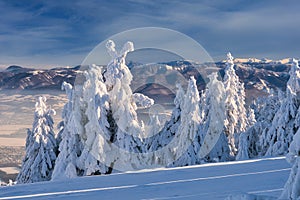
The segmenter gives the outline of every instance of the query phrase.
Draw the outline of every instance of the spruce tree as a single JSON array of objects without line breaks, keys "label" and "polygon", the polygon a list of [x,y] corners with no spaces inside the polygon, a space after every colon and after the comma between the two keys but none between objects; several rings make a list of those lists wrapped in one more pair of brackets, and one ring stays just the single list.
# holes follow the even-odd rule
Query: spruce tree
[{"label": "spruce tree", "polygon": [[298,132],[294,135],[293,140],[289,148],[289,152],[287,156],[288,161],[292,166],[291,172],[287,181],[284,187],[284,189],[279,199],[283,199],[298,200],[300,199],[300,128],[298,128]]},{"label": "spruce tree", "polygon": [[[142,138],[145,134],[143,129],[144,127],[142,122],[138,121],[137,114],[137,106],[136,101],[137,101],[144,106],[146,100],[150,106],[154,102],[149,98],[145,98],[145,96],[133,94],[133,93],[130,87],[132,79],[132,75],[128,67],[125,62],[125,59],[128,53],[134,50],[134,47],[132,42],[125,43],[121,51],[117,52],[113,41],[109,40],[106,45],[108,52],[112,58],[112,59],[107,66],[107,69],[104,75],[105,82],[109,96],[109,102],[111,117],[114,123],[114,127],[110,129],[112,135],[111,142],[119,148],[118,152],[114,151],[115,159],[113,166],[119,170],[131,170],[143,168],[146,166],[145,162],[141,157],[141,153],[146,151],[145,147],[142,143]],[[144,102],[140,103],[140,99],[144,99]]]},{"label": "spruce tree", "polygon": [[55,166],[52,177],[52,180],[68,178],[72,178],[76,177],[81,173],[79,168],[77,166],[77,160],[81,153],[82,152],[83,144],[82,144],[79,132],[82,128],[80,124],[81,118],[80,106],[79,99],[80,95],[76,94],[74,89],[72,85],[68,83],[64,82],[62,87],[66,92],[69,101],[65,104],[64,109],[62,113],[63,121],[61,129],[59,135],[61,141],[59,145],[59,152],[58,156],[56,160]]},{"label": "spruce tree", "polygon": [[199,128],[201,120],[199,104],[200,99],[199,94],[197,87],[195,78],[191,76],[185,97],[182,103],[181,116],[181,122],[176,135],[174,139],[178,141],[174,157],[176,159],[172,166],[184,166],[198,164],[200,163],[200,158],[198,153],[200,149],[201,143],[203,139],[203,133],[202,135]]},{"label": "spruce tree", "polygon": [[226,96],[224,86],[222,82],[217,79],[218,76],[217,73],[213,73],[209,76],[209,80],[210,79],[204,94],[204,100],[202,103],[203,113],[204,111],[203,123],[201,126],[201,130],[205,135],[200,151],[200,157],[206,162],[226,161],[231,159],[230,154],[230,143],[229,143],[225,133],[224,121],[226,112],[225,107],[225,100]]},{"label": "spruce tree", "polygon": [[244,85],[240,82],[239,78],[235,73],[233,57],[232,57],[231,53],[228,53],[224,78],[224,83],[226,94],[225,106],[226,110],[225,127],[225,132],[228,138],[230,146],[231,155],[237,155],[237,149],[239,141],[239,135],[247,129],[247,115],[245,107],[245,96]]},{"label": "spruce tree", "polygon": [[83,100],[86,104],[86,111],[85,113],[88,121],[85,126],[85,130],[84,135],[81,136],[81,140],[83,144],[83,148],[82,152],[77,161],[78,167],[83,170],[83,175],[103,174],[108,173],[109,169],[106,165],[106,152],[105,152],[108,148],[104,140],[109,140],[110,136],[108,119],[107,117],[107,113],[109,109],[109,99],[108,94],[106,90],[106,86],[102,79],[102,71],[100,66],[92,65],[85,73],[86,80],[83,86]]},{"label": "spruce tree", "polygon": [[179,134],[179,128],[181,124],[181,119],[182,115],[181,113],[184,105],[185,93],[181,85],[177,83],[176,87],[177,87],[176,97],[175,95],[174,104],[175,106],[173,110],[170,118],[165,124],[160,132],[152,136],[145,139],[144,142],[145,143],[147,152],[153,152],[153,157],[149,158],[151,160],[147,161],[152,165],[163,166],[172,165],[175,160],[173,159],[169,159],[173,156],[173,152],[169,149],[165,150],[174,138],[176,134]]},{"label": "spruce tree", "polygon": [[273,119],[272,124],[265,137],[269,142],[263,145],[267,150],[265,155],[270,156],[284,155],[288,153],[288,149],[292,141],[294,135],[299,126],[299,118],[300,116],[297,111],[300,109],[300,100],[299,95],[300,89],[299,85],[300,77],[300,69],[298,65],[298,61],[294,59],[289,73],[290,77],[287,83],[286,94],[284,99],[281,103],[279,110],[276,113]]},{"label": "spruce tree", "polygon": [[57,145],[53,128],[53,120],[51,115],[55,114],[55,111],[47,107],[45,97],[39,97],[36,103],[35,107],[34,120],[32,130],[28,130],[27,134],[26,145],[26,152],[25,157],[23,161],[21,169],[17,177],[17,183],[30,183],[42,181],[47,181],[51,179],[52,174],[57,154]]}]

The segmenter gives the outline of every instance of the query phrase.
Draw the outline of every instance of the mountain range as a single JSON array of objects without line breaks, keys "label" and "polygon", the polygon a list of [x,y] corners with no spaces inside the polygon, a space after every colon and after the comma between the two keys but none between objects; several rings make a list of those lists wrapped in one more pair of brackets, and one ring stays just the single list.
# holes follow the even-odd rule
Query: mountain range
[{"label": "mountain range", "polygon": [[[157,95],[174,96],[175,82],[183,78],[187,80],[190,76],[195,76],[199,90],[203,89],[207,80],[207,75],[212,71],[218,71],[222,77],[227,63],[224,61],[214,63],[198,64],[191,61],[175,61],[164,63],[155,63],[146,65],[129,61],[127,64],[133,75],[133,84],[132,82],[133,91],[144,93],[155,98]],[[0,89],[9,89],[54,90],[60,90],[61,84],[65,81],[74,84],[77,75],[82,73],[86,67],[80,65],[75,67],[66,67],[47,69],[41,69],[27,68],[19,66],[11,66],[0,72]],[[248,99],[266,94],[271,88],[285,90],[286,84],[289,77],[288,72],[291,66],[287,59],[275,62],[267,60],[249,59],[236,59],[235,63],[236,72],[240,79],[245,84],[246,94]]]}]

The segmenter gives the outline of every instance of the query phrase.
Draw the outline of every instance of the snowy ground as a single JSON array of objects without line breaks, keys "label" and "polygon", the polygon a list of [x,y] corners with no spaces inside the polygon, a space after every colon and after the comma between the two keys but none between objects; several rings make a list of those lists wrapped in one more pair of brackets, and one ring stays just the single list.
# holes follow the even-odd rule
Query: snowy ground
[{"label": "snowy ground", "polygon": [[244,193],[277,197],[281,192],[290,172],[290,166],[283,157],[222,163],[209,164],[180,168],[148,170],[116,174],[105,176],[84,177],[63,181],[56,181],[31,184],[0,188],[0,199],[20,199],[24,198],[45,199],[138,199],[151,200],[174,199],[224,199],[230,195],[235,195]]}]

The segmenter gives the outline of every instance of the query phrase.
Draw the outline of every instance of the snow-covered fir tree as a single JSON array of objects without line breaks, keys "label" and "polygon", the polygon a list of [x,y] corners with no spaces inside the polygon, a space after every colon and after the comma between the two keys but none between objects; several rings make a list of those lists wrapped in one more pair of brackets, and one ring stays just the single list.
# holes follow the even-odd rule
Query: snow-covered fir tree
[{"label": "snow-covered fir tree", "polygon": [[177,134],[175,136],[174,140],[178,141],[176,145],[176,149],[174,157],[175,161],[171,166],[184,166],[198,164],[200,163],[200,159],[199,154],[201,143],[203,139],[203,133],[202,135],[199,128],[201,120],[199,105],[200,98],[199,96],[199,92],[197,88],[195,77],[191,77],[190,79],[185,97],[182,103],[181,112],[180,124],[178,128]]},{"label": "snow-covered fir tree", "polygon": [[225,132],[227,135],[229,142],[230,146],[231,154],[234,155],[236,154],[237,150],[235,143],[236,134],[238,134],[239,130],[235,130],[237,126],[238,122],[238,106],[236,101],[238,93],[238,88],[237,86],[238,82],[238,78],[235,72],[233,58],[230,52],[227,55],[227,59],[224,78],[224,83],[226,94],[226,105],[225,103],[226,113],[225,125],[226,129]]},{"label": "snow-covered fir tree", "polygon": [[284,189],[279,199],[299,200],[300,198],[300,128],[298,128],[298,132],[294,135],[293,140],[289,148],[289,152],[287,156],[287,159],[290,164],[291,162],[292,167],[291,172],[287,181],[284,187]]},{"label": "snow-covered fir tree", "polygon": [[[279,109],[282,101],[285,97],[284,93],[280,90],[276,92],[272,89],[271,89],[268,96],[260,97],[255,103],[255,115],[253,110],[249,108],[248,119],[248,129],[240,135],[240,141],[238,151],[236,158],[238,160],[243,160],[257,157],[266,155],[271,142],[272,132],[269,131],[272,127],[272,123],[274,119],[276,113]],[[257,117],[253,118],[256,114]]]},{"label": "snow-covered fir tree", "polygon": [[[149,158],[150,160],[147,162],[158,166],[164,166],[172,164],[174,162],[174,158],[170,160],[171,154],[173,155],[173,152],[168,151],[170,150],[164,151],[160,151],[167,147],[168,144],[173,140],[175,135],[178,134],[178,130],[181,123],[181,119],[182,115],[181,114],[184,102],[185,97],[185,93],[181,85],[177,83],[176,87],[177,87],[176,97],[175,95],[174,104],[175,106],[172,112],[171,117],[165,124],[160,132],[152,136],[148,137],[144,140],[144,143],[146,147],[146,151],[149,152],[153,152],[153,157]],[[165,152],[163,153],[160,152]]]},{"label": "snow-covered fir tree", "polygon": [[144,121],[140,120],[142,132],[140,135],[142,137],[142,141],[143,140],[148,137],[150,137],[158,133],[162,128],[164,124],[163,123],[163,118],[161,114],[157,111],[156,112],[156,107],[152,107],[151,107],[154,103],[154,100],[140,93],[134,93],[133,95],[133,99],[136,103],[139,108],[146,108],[150,107],[149,111],[148,110],[149,118],[150,119],[147,124],[144,124]]},{"label": "snow-covered fir tree", "polygon": [[[71,85],[66,84],[69,101],[66,105],[63,113],[69,113],[63,116],[64,120],[61,127],[61,141],[59,149],[60,150],[53,175],[53,179],[95,174],[111,173],[113,169],[120,170],[142,168],[143,164],[143,160],[136,156],[143,151],[143,147],[141,137],[144,133],[142,122],[138,121],[136,112],[137,104],[142,107],[149,107],[154,103],[153,100],[142,94],[133,94],[130,87],[132,76],[128,68],[125,64],[125,58],[128,52],[133,51],[133,44],[129,42],[125,44],[121,52],[117,53],[113,41],[108,41],[107,46],[108,51],[112,58],[111,62],[108,65],[103,78],[102,67],[95,66],[91,66],[83,74],[80,78],[76,86],[72,89]],[[106,152],[110,152],[109,156]]]},{"label": "snow-covered fir tree", "polygon": [[244,160],[258,156],[258,155],[260,148],[258,141],[259,141],[259,138],[257,134],[256,130],[254,126],[253,126],[248,129],[247,130],[247,131],[240,134],[239,141],[238,153],[236,156],[236,160]]},{"label": "snow-covered fir tree", "polygon": [[57,145],[53,128],[53,120],[51,115],[55,114],[55,111],[47,107],[45,97],[39,97],[36,103],[35,107],[34,120],[32,130],[28,130],[27,134],[26,143],[26,152],[25,157],[23,161],[21,169],[17,177],[17,183],[29,183],[43,181],[47,181],[51,179],[52,174],[57,154]]},{"label": "snow-covered fir tree", "polygon": [[127,53],[134,50],[133,43],[129,42],[126,43],[119,54],[115,49],[115,43],[111,40],[107,42],[107,48],[109,53],[112,57],[112,59],[108,65],[107,70],[104,74],[105,79],[105,83],[108,89],[109,94],[112,113],[113,116],[118,128],[116,135],[118,141],[122,143],[123,148],[127,149],[134,148],[132,144],[128,144],[125,138],[120,138],[128,133],[133,136],[138,137],[142,131],[140,125],[138,121],[136,112],[137,106],[135,102],[133,97],[133,93],[130,87],[131,82],[133,77],[129,69],[125,64],[125,60]]},{"label": "snow-covered fir tree", "polygon": [[247,110],[248,111],[247,116],[247,124],[248,122],[247,126],[249,127],[253,126],[256,122],[256,118],[255,114],[254,109],[253,109],[249,107]]},{"label": "snow-covered fir tree", "polygon": [[[207,87],[205,94],[202,95],[205,100],[203,100],[201,106],[202,110],[200,110],[200,102],[199,93],[196,84],[196,80],[193,78],[190,79],[186,95],[180,85],[177,86],[178,90],[174,101],[175,105],[171,118],[165,125],[161,132],[151,138],[150,145],[150,151],[155,151],[156,159],[163,160],[162,162],[169,161],[168,166],[183,166],[203,163],[204,162],[213,162],[230,160],[231,159],[228,141],[224,131],[225,107],[225,91],[223,83],[217,79],[217,74],[210,75],[210,81]],[[176,148],[171,144],[176,140]],[[165,148],[162,152],[158,150]],[[169,162],[173,160],[172,164]]]},{"label": "snow-covered fir tree", "polygon": [[201,130],[205,135],[200,152],[200,156],[207,162],[225,161],[231,159],[230,152],[230,146],[224,130],[225,110],[225,91],[223,83],[216,78],[218,77],[217,73],[212,73],[209,77],[210,80],[208,84],[205,92],[203,96],[204,100],[202,103],[203,113],[204,111],[203,123],[201,126]]},{"label": "snow-covered fir tree", "polygon": [[300,89],[299,85],[300,77],[300,69],[298,65],[298,61],[294,59],[289,73],[290,77],[287,83],[286,93],[285,97],[282,101],[279,109],[276,113],[272,121],[272,125],[268,131],[264,136],[263,141],[267,141],[263,143],[263,148],[267,150],[265,155],[270,156],[284,155],[288,153],[288,149],[292,141],[294,135],[300,124],[300,114],[297,114],[299,110],[300,100],[299,95]]},{"label": "snow-covered fir tree", "polygon": [[77,165],[77,160],[80,155],[82,151],[83,147],[80,136],[80,132],[82,132],[82,127],[81,123],[82,113],[80,107],[80,103],[81,95],[73,89],[72,85],[64,82],[61,89],[65,89],[68,98],[68,102],[66,104],[62,113],[63,121],[63,126],[60,131],[61,141],[59,145],[59,153],[55,163],[55,166],[52,177],[52,180],[77,177],[81,172]]},{"label": "snow-covered fir tree", "polygon": [[165,124],[162,124],[160,117],[158,113],[149,113],[149,118],[150,118],[149,122],[146,126],[146,128],[143,124],[145,131],[145,133],[144,138],[149,137],[150,137],[157,134],[161,130],[164,125]]},{"label": "snow-covered fir tree", "polygon": [[104,74],[105,82],[109,96],[109,102],[111,117],[114,122],[114,128],[111,128],[111,142],[118,146],[120,151],[115,154],[116,158],[115,159],[116,163],[114,164],[116,168],[122,168],[121,170],[141,168],[145,166],[143,159],[139,158],[140,153],[145,152],[144,144],[142,146],[142,137],[144,136],[143,123],[138,121],[136,110],[137,110],[137,103],[145,107],[151,106],[154,102],[153,100],[141,94],[133,94],[130,86],[132,79],[132,75],[129,69],[125,64],[125,60],[127,53],[133,51],[134,47],[132,42],[128,42],[124,44],[123,49],[119,52],[116,51],[114,42],[110,39],[106,45],[108,52],[112,58],[112,59],[107,66],[107,70]]},{"label": "snow-covered fir tree", "polygon": [[62,111],[61,118],[62,116],[62,120],[57,126],[58,130],[59,130],[56,138],[57,140],[57,142],[59,145],[62,139],[62,134],[64,130],[64,126],[66,125],[69,120],[69,117],[72,110],[72,101],[73,89],[72,85],[66,82],[63,82],[61,88],[61,90],[65,90],[68,101],[64,106]]},{"label": "snow-covered fir tree", "polygon": [[108,118],[108,114],[107,113],[109,109],[108,96],[105,85],[102,79],[102,68],[98,66],[93,65],[83,72],[81,79],[82,83],[76,85],[74,89],[70,84],[64,82],[63,87],[66,91],[69,100],[65,105],[63,113],[64,125],[60,132],[61,132],[61,142],[59,148],[60,152],[57,159],[52,179],[69,178],[85,175],[101,174],[108,173],[110,170],[105,161],[105,148],[107,148],[107,143],[103,142],[107,139],[108,141],[110,137]]},{"label": "snow-covered fir tree", "polygon": [[175,107],[172,112],[171,118],[165,124],[161,131],[154,135],[147,138],[144,142],[146,145],[150,156],[151,155],[149,163],[155,167],[168,166],[166,167],[183,166],[197,164],[201,161],[198,153],[200,149],[201,142],[203,137],[200,133],[199,128],[201,120],[199,105],[199,94],[194,76],[190,78],[186,94],[181,85],[177,83],[177,92],[174,101]]},{"label": "snow-covered fir tree", "polygon": [[256,118],[256,122],[265,121],[269,122],[270,123],[272,122],[277,110],[278,110],[281,104],[281,102],[285,97],[285,96],[284,92],[279,89],[275,90],[273,89],[269,89],[267,94],[263,96],[259,97],[252,102],[252,107],[254,111],[254,114]]},{"label": "snow-covered fir tree", "polygon": [[260,150],[259,137],[260,134],[257,131],[256,126],[255,128],[256,121],[254,112],[255,111],[251,108],[248,109],[247,118],[247,123],[248,129],[240,134],[239,141],[238,152],[236,156],[236,160],[244,160],[258,156]]},{"label": "snow-covered fir tree", "polygon": [[105,84],[102,79],[102,71],[100,66],[92,65],[85,73],[86,80],[83,86],[83,100],[86,104],[86,111],[85,113],[88,121],[85,126],[85,130],[83,135],[81,135],[81,140],[84,146],[80,155],[77,161],[77,167],[83,170],[83,175],[104,174],[109,171],[105,161],[107,146],[104,141],[110,138],[109,125],[107,117],[107,113],[109,109],[108,95]]},{"label": "snow-covered fir tree", "polygon": [[[264,156],[269,146],[270,140],[268,133],[275,115],[279,108],[281,104],[281,100],[284,99],[284,94],[280,89],[276,92],[272,89],[271,89],[268,96],[266,97],[259,98],[255,106],[256,123],[252,126],[246,131],[246,135],[249,135],[248,150],[247,154],[249,158],[253,158],[259,156]],[[245,159],[248,157],[240,158],[238,159]]]},{"label": "snow-covered fir tree", "polygon": [[236,155],[237,151],[239,135],[247,129],[247,113],[245,107],[245,96],[244,85],[240,82],[238,77],[235,72],[233,59],[232,55],[228,52],[224,79],[224,83],[226,94],[225,106],[226,110],[225,127],[225,132],[227,135],[229,141],[231,153],[232,155]]}]

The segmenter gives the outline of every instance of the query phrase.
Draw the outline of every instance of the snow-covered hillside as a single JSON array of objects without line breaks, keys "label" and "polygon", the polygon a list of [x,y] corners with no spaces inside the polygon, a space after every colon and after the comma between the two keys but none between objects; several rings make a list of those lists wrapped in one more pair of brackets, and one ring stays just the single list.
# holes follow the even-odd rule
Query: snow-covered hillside
[{"label": "snow-covered hillside", "polygon": [[[20,186],[4,189],[3,199],[26,198],[81,198],[135,199],[164,199],[168,198],[217,199],[262,199],[253,197],[242,198],[238,193],[246,193],[254,195],[267,193],[272,199],[279,195],[285,183],[282,199],[299,200],[300,195],[299,178],[300,159],[294,157],[299,156],[300,110],[300,71],[298,60],[292,59],[285,91],[276,91],[278,96],[265,84],[265,92],[270,95],[265,98],[254,97],[258,100],[253,101],[250,106],[246,104],[246,86],[240,78],[246,76],[245,72],[239,77],[237,68],[243,70],[250,66],[235,64],[232,54],[228,53],[224,69],[213,66],[207,66],[207,74],[196,70],[197,74],[190,73],[188,77],[171,75],[165,77],[166,81],[162,85],[169,82],[177,87],[171,118],[162,125],[159,113],[151,113],[156,100],[131,88],[134,76],[126,64],[126,54],[135,50],[132,42],[126,42],[119,52],[114,42],[110,39],[106,44],[107,51],[112,59],[106,66],[91,65],[79,72],[74,85],[64,82],[62,86],[68,98],[62,112],[62,121],[58,124],[59,132],[55,133],[52,116],[55,112],[46,103],[46,97],[39,97],[36,106],[34,122],[26,140],[26,154],[16,181]],[[146,123],[138,118],[138,108],[149,109],[149,119]],[[202,74],[209,78],[204,91],[198,91],[197,80],[201,80]],[[158,76],[174,67],[162,64],[155,72]],[[99,178],[74,179],[82,176],[104,175]],[[183,77],[188,79],[185,91],[179,77]],[[293,165],[292,169],[282,156],[289,154],[288,161]],[[41,181],[51,181],[35,185],[28,184]],[[148,84],[157,84],[154,78]],[[184,70],[190,67],[184,66],[177,70]],[[246,160],[248,161],[232,162],[235,160]],[[291,171],[288,181],[286,182],[289,171]],[[110,176],[104,176],[108,174],[117,174]],[[258,160],[248,160],[262,158]]]},{"label": "snow-covered hillside", "polygon": [[64,180],[66,181],[54,181],[12,186],[0,188],[0,199],[25,199],[29,198],[40,199],[118,199],[154,199],[158,200],[165,199],[224,199],[230,196],[236,196],[242,194],[270,196],[276,198],[279,196],[288,177],[290,172],[290,166],[283,157],[277,157],[275,158],[259,159],[253,160],[207,164],[178,168],[158,169],[124,173],[101,176],[83,177]]}]

